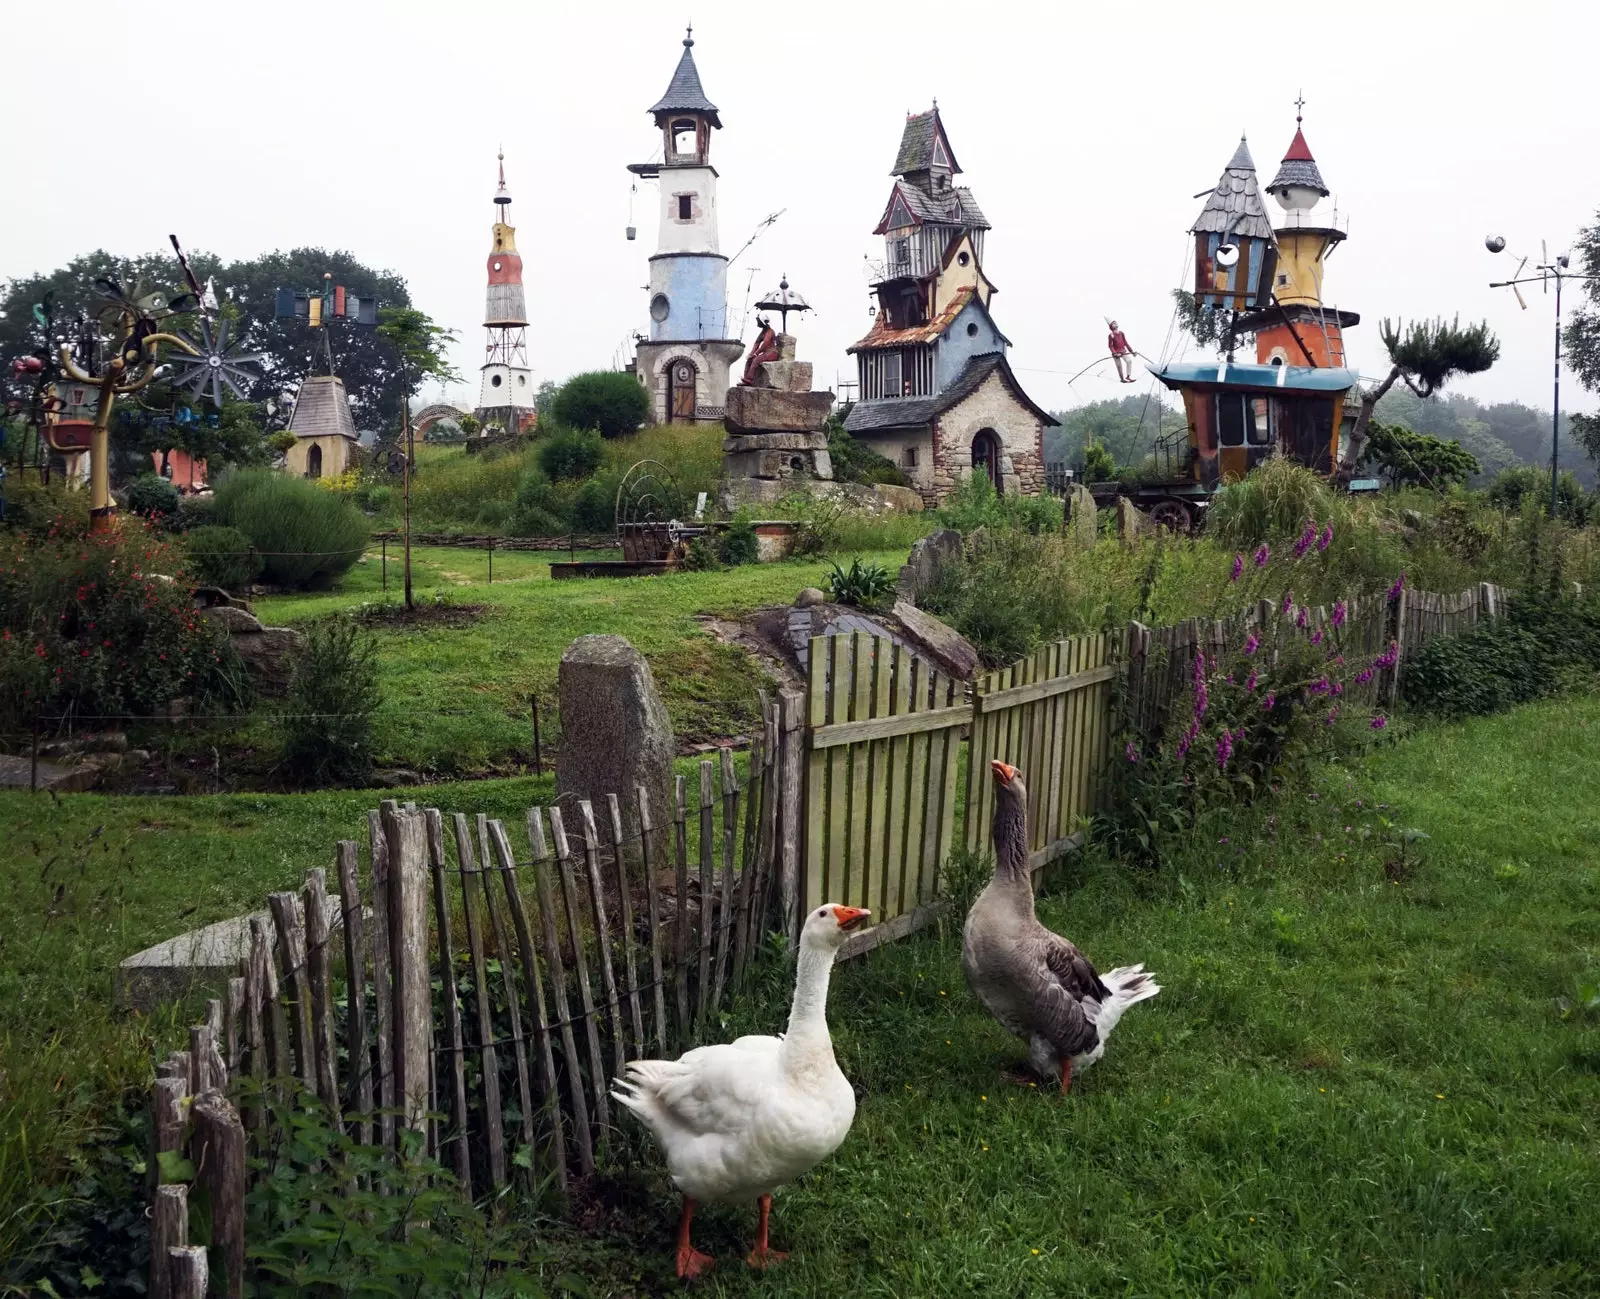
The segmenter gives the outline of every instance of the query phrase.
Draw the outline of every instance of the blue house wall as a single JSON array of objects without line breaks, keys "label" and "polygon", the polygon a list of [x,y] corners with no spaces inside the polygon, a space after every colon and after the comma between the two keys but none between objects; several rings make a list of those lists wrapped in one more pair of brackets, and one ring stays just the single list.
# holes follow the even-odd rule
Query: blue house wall
[{"label": "blue house wall", "polygon": [[[982,305],[975,298],[965,306],[939,340],[936,350],[935,367],[935,380],[937,391],[942,393],[953,384],[972,357],[1005,351],[1008,344]],[[976,333],[969,333],[969,325],[976,325]]]}]

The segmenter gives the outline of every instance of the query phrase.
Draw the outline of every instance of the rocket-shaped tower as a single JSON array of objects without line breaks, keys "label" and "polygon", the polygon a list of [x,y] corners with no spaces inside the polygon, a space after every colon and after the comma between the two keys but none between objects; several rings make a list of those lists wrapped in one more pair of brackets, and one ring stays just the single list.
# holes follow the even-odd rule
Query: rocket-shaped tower
[{"label": "rocket-shaped tower", "polygon": [[507,223],[511,198],[506,185],[502,152],[499,158],[499,178],[494,200],[496,218],[492,227],[492,245],[487,261],[486,324],[486,360],[481,369],[480,399],[475,414],[485,428],[493,424],[514,435],[535,422],[535,393],[526,353],[527,314],[522,279],[522,262],[515,245],[514,228]]}]

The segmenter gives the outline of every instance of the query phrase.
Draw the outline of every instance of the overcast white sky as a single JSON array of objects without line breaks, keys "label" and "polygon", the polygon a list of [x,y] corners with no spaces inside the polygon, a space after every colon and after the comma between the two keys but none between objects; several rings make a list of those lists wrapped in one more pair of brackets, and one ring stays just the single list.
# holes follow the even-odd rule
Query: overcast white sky
[{"label": "overcast white sky", "polygon": [[[38,57],[8,58],[0,87],[0,278],[50,269],[93,247],[128,253],[164,247],[167,233],[231,259],[304,244],[341,248],[406,277],[416,305],[459,332],[458,365],[475,383],[496,148],[503,143],[531,316],[530,357],[538,380],[621,362],[632,330],[646,328],[646,259],[655,245],[655,194],[642,183],[631,207],[640,238],[629,244],[631,162],[651,158],[659,139],[645,110],[665,90],[692,18],[700,76],[725,125],[715,138],[723,251],[733,254],[768,213],[784,213],[730,271],[730,320],[740,320],[752,267],[755,298],[785,273],[818,310],[795,330],[821,385],[854,375],[844,349],[869,327],[862,255],[871,251],[905,114],[937,99],[966,182],[992,223],[985,268],[999,289],[993,305],[1023,383],[1050,409],[1121,394],[1106,366],[1068,386],[1068,378],[1104,352],[1104,316],[1115,316],[1140,351],[1159,354],[1189,247],[1186,232],[1244,130],[1265,185],[1294,133],[1294,96],[1304,90],[1307,138],[1351,232],[1328,266],[1327,300],[1364,317],[1346,339],[1352,363],[1369,375],[1383,369],[1375,325],[1383,315],[1488,317],[1504,343],[1498,366],[1456,388],[1484,399],[1550,404],[1552,300],[1530,292],[1527,312],[1487,283],[1515,266],[1484,251],[1483,235],[1500,231],[1518,251],[1565,248],[1600,208],[1592,63],[1600,5],[1588,0],[1488,4],[1465,0],[1258,6],[1251,7],[1186,4],[859,3],[590,3],[168,3],[155,10],[84,0],[30,7],[26,30],[11,29]],[[1596,406],[1568,377],[1562,405]]]}]

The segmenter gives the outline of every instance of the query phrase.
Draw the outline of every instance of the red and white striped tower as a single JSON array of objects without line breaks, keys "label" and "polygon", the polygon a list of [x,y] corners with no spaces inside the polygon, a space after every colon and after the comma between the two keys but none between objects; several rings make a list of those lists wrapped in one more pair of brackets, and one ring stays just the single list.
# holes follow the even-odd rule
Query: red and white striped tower
[{"label": "red and white striped tower", "polygon": [[485,327],[487,335],[485,363],[482,367],[479,405],[475,413],[482,426],[497,425],[507,433],[517,433],[532,425],[535,419],[535,392],[527,359],[526,340],[527,315],[522,278],[522,261],[515,248],[514,229],[507,222],[511,198],[504,179],[503,152],[499,154],[499,180],[495,196],[496,218],[492,228],[492,246],[487,261],[488,279],[486,297]]}]

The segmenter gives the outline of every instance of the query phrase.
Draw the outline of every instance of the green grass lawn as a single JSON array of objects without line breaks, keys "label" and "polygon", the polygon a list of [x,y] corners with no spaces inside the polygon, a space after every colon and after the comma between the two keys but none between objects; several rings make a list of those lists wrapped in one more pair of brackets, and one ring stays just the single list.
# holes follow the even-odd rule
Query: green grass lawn
[{"label": "green grass lawn", "polygon": [[[531,762],[530,695],[540,694],[546,738],[557,738],[556,680],[561,654],[580,635],[598,632],[622,634],[649,659],[680,743],[749,732],[758,724],[760,673],[744,651],[717,643],[694,619],[697,613],[741,611],[791,601],[801,587],[823,584],[829,566],[820,560],[757,565],[715,572],[683,572],[648,578],[548,581],[549,555],[496,555],[494,584],[485,582],[487,556],[482,552],[426,548],[414,553],[414,567],[430,573],[427,594],[440,593],[457,605],[485,605],[483,616],[468,627],[378,628],[383,700],[378,716],[379,763],[448,776]],[[257,602],[257,613],[270,624],[292,624],[360,605],[377,597],[377,563],[369,556],[337,593],[268,597]],[[869,555],[894,573],[905,559],[903,550]],[[391,545],[389,598],[399,600],[398,569]],[[502,559],[512,560],[502,581]]]},{"label": "green grass lawn", "polygon": [[[1317,786],[1206,829],[1166,875],[1144,880],[1095,861],[1077,865],[1041,909],[1101,965],[1146,960],[1166,990],[1129,1013],[1104,1059],[1062,1100],[1000,1082],[1020,1048],[983,1016],[962,984],[955,933],[905,941],[838,972],[831,1012],[840,1061],[861,1096],[855,1128],[839,1154],[777,1198],[774,1243],[794,1257],[762,1280],[740,1267],[753,1216],[709,1207],[696,1242],[721,1260],[705,1294],[1588,1295],[1600,1292],[1600,1009],[1582,1005],[1600,966],[1600,698],[1580,695],[1463,725],[1430,729],[1322,776]],[[0,796],[0,832],[9,846],[0,929],[0,1259],[79,1183],[78,1147],[120,1087],[146,1085],[152,1057],[186,1021],[118,1019],[109,1008],[115,961],[147,944],[247,908],[331,859],[333,840],[358,834],[370,791],[306,795],[140,798]],[[588,1235],[543,1225],[535,1234],[600,1294],[666,1290],[676,1203],[648,1152],[601,1185],[582,1216]],[[426,802],[518,820],[528,803],[549,800],[549,781],[503,780],[427,789]],[[774,963],[725,1026],[726,1035],[781,1028],[788,975]],[[1375,836],[1380,815],[1431,834],[1416,869],[1392,883]]]}]

